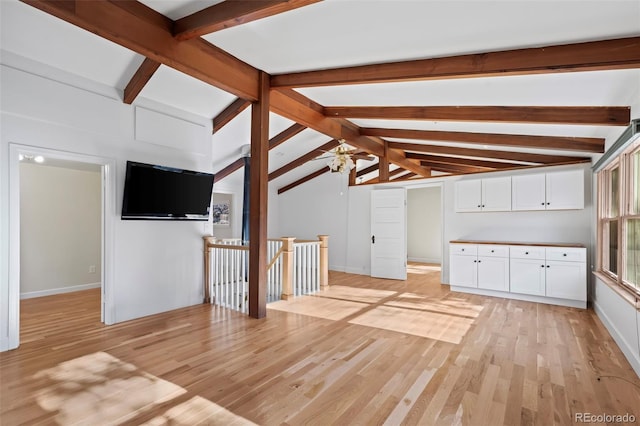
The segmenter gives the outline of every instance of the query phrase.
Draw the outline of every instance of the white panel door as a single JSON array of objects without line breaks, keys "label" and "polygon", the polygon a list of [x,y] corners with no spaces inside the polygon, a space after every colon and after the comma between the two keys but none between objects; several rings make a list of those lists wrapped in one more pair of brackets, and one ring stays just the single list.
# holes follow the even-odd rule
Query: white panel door
[{"label": "white panel door", "polygon": [[466,212],[481,211],[481,206],[482,202],[481,195],[481,179],[469,180],[459,181],[455,183],[455,212]]},{"label": "white panel door", "polygon": [[482,211],[511,211],[511,176],[506,177],[492,178],[482,179]]},{"label": "white panel door", "polygon": [[545,174],[535,174],[531,175],[512,176],[512,210],[546,210],[545,179]]},{"label": "white panel door", "polygon": [[406,280],[406,200],[406,189],[402,188],[378,190],[371,191],[371,277]]},{"label": "white panel door", "polygon": [[584,209],[584,171],[581,169],[575,170],[546,173],[546,209]]}]

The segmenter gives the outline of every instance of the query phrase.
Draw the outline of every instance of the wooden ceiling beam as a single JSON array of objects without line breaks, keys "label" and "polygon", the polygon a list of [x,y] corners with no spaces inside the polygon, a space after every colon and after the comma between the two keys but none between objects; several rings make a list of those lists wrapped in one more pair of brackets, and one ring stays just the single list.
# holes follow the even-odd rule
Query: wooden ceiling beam
[{"label": "wooden ceiling beam", "polygon": [[412,143],[389,142],[389,147],[395,149],[400,149],[406,151],[413,151],[423,153],[431,153],[447,155],[456,155],[468,157],[483,158],[491,158],[541,164],[554,164],[568,162],[591,162],[591,157],[564,156],[558,155],[536,154],[520,152],[514,152],[491,150],[463,148],[437,145],[428,145]]},{"label": "wooden ceiling beam", "polygon": [[131,104],[139,94],[160,66],[161,64],[154,60],[147,58],[145,59],[128,83],[124,90],[123,102],[126,104]]},{"label": "wooden ceiling beam", "polygon": [[435,162],[425,161],[420,162],[424,167],[429,167],[433,170],[442,172],[457,173],[468,173],[481,172],[485,172],[488,170],[485,168],[481,168],[470,166],[461,165],[445,164]]},{"label": "wooden ceiling beam", "polygon": [[214,174],[214,182],[217,183],[229,175],[238,170],[244,166],[244,158],[239,158],[230,164]]},{"label": "wooden ceiling beam", "polygon": [[423,154],[407,152],[405,155],[409,159],[413,159],[423,161],[429,161],[434,163],[456,165],[463,165],[489,169],[508,169],[520,166],[523,164],[473,159],[467,158],[440,156]]},{"label": "wooden ceiling beam", "polygon": [[174,36],[178,40],[187,40],[197,37],[240,25],[260,19],[272,16],[317,2],[322,0],[227,0],[175,21],[173,29]]},{"label": "wooden ceiling beam", "polygon": [[281,194],[302,184],[316,177],[326,173],[330,171],[329,167],[324,167],[316,171],[283,187],[278,189],[278,194]]},{"label": "wooden ceiling beam", "polygon": [[212,120],[213,122],[212,131],[214,134],[231,121],[249,106],[252,102],[239,98],[238,98],[230,104]]},{"label": "wooden ceiling beam", "polygon": [[270,140],[269,149],[273,149],[301,132],[307,128],[299,123],[295,123],[289,127],[275,136]]},{"label": "wooden ceiling beam", "polygon": [[356,177],[360,177],[378,170],[379,165],[377,162],[376,164],[369,166],[356,172]]},{"label": "wooden ceiling beam", "polygon": [[104,38],[155,61],[219,88],[243,99],[254,101],[258,100],[259,71],[201,38],[179,41],[174,38],[172,32],[173,22],[166,17],[141,3],[134,1],[95,1],[73,0],[62,1],[48,0],[21,0],[25,3]]},{"label": "wooden ceiling beam", "polygon": [[602,70],[627,69],[640,67],[640,37],[631,37],[588,42],[500,51],[436,58],[359,66],[276,75],[272,76],[271,83],[272,87],[285,88],[355,84],[426,80],[540,74]]},{"label": "wooden ceiling beam", "polygon": [[434,141],[442,141],[486,145],[548,149],[571,150],[598,153],[604,153],[605,138],[570,137],[556,136],[542,136],[484,133],[402,129],[380,128],[361,128],[361,134],[368,136],[373,136]]},{"label": "wooden ceiling beam", "polygon": [[630,121],[630,108],[625,106],[462,106],[333,106],[324,108],[326,117],[370,119],[426,120],[433,121],[474,121],[520,123],[565,124],[588,125],[604,125],[627,126]]},{"label": "wooden ceiling beam", "polygon": [[273,180],[294,169],[310,161],[332,149],[336,148],[340,143],[334,139],[314,149],[299,157],[282,167],[270,173],[269,174],[269,181]]},{"label": "wooden ceiling beam", "polygon": [[[389,172],[389,181],[395,180],[396,178],[400,178],[403,176],[397,176],[407,172],[409,173],[406,175],[417,176],[417,174],[413,173],[401,168],[397,168]],[[370,179],[362,183],[365,184],[376,183],[380,183],[379,176]]]}]

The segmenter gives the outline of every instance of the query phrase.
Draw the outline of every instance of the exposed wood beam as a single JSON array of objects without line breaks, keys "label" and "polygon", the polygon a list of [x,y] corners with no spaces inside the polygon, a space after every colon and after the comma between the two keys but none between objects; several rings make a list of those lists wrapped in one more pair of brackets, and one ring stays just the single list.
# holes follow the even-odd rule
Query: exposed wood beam
[{"label": "exposed wood beam", "polygon": [[461,165],[445,164],[427,161],[421,161],[421,164],[426,167],[430,167],[432,170],[444,172],[457,173],[463,173],[484,172],[488,171],[487,169],[469,166]]},{"label": "exposed wood beam", "polygon": [[231,121],[249,106],[251,102],[245,99],[237,98],[215,117],[213,118],[213,122],[212,131],[214,134]]},{"label": "exposed wood beam", "polygon": [[258,99],[259,71],[200,38],[183,41],[176,40],[172,33],[172,21],[159,13],[141,3],[133,1],[95,1],[73,0],[62,1],[46,0],[22,0],[30,5],[142,55],[221,89],[241,98],[253,101]]},{"label": "exposed wood beam", "polygon": [[389,156],[388,158],[389,153],[388,142],[384,140],[384,155],[379,158],[379,180],[382,182],[389,182]]},{"label": "exposed wood beam", "polygon": [[356,177],[360,177],[372,172],[377,171],[378,169],[378,165],[376,162],[376,164],[369,166],[356,172]]},{"label": "exposed wood beam", "polygon": [[131,104],[142,90],[160,66],[161,64],[154,60],[147,58],[145,59],[128,83],[124,90],[123,102],[126,104]]},{"label": "exposed wood beam", "polygon": [[363,106],[333,106],[323,108],[327,117],[371,119],[426,120],[433,121],[477,121],[523,123],[567,124],[588,125],[604,125],[627,126],[630,121],[630,108],[625,106],[590,106],[586,107],[578,106]]},{"label": "exposed wood beam", "polygon": [[355,167],[350,170],[349,175],[348,185],[351,186],[357,185],[356,184],[356,169]]},{"label": "exposed wood beam", "polygon": [[278,189],[278,194],[281,194],[302,184],[316,177],[326,173],[330,171],[329,167],[324,167],[316,171],[283,187]]},{"label": "exposed wood beam", "polygon": [[[280,115],[336,139],[346,139],[349,144],[366,152],[379,156],[384,154],[384,141],[379,138],[360,135],[360,128],[348,120],[323,116],[323,106],[292,90],[273,90],[271,96],[271,110]],[[420,165],[409,161],[405,158],[403,153],[391,149],[388,156],[391,163],[423,175],[426,173]]]},{"label": "exposed wood beam", "polygon": [[361,128],[362,135],[385,137],[434,141],[444,141],[486,145],[496,145],[501,146],[569,150],[598,153],[604,153],[605,138],[568,137],[558,136],[538,136],[505,134],[457,132],[422,130],[379,128]]},{"label": "exposed wood beam", "polygon": [[586,157],[566,156],[503,151],[491,150],[462,148],[456,147],[407,143],[389,142],[389,148],[426,153],[456,155],[468,157],[487,158],[492,158],[515,161],[544,164],[554,164],[568,162],[590,162],[592,158]]},{"label": "exposed wood beam", "polygon": [[282,167],[274,171],[269,174],[269,181],[270,181],[296,168],[336,147],[340,144],[338,141],[334,139],[310,151],[294,160]]},{"label": "exposed wood beam", "polygon": [[269,111],[269,76],[261,71],[259,85],[259,100],[252,104],[251,137],[251,151],[249,217],[249,276],[248,280],[249,294],[249,315],[254,318],[262,318],[266,316],[267,283],[267,237],[268,191]]},{"label": "exposed wood beam", "polygon": [[[399,175],[407,172],[407,170],[401,168],[397,168],[389,172],[389,180],[395,180],[398,176]],[[375,177],[370,179],[362,183],[364,184],[375,183],[379,183],[379,177],[377,176]],[[416,174],[412,172],[407,173],[411,175],[416,177]]]},{"label": "exposed wood beam", "polygon": [[[298,124],[294,124],[269,140],[269,150],[270,150],[294,136],[301,131],[305,129],[305,127]],[[244,166],[244,162],[242,158],[240,158],[222,169],[219,172],[215,173],[215,181],[216,183],[237,170],[238,170]]]},{"label": "exposed wood beam", "polygon": [[625,38],[532,48],[501,51],[446,57],[359,66],[286,74],[272,76],[272,87],[286,88],[388,82],[418,80],[431,80],[478,77],[541,74],[553,73],[636,68],[640,67],[640,37]]},{"label": "exposed wood beam", "polygon": [[405,156],[409,159],[413,159],[423,161],[429,161],[433,163],[456,165],[465,165],[488,169],[509,169],[514,167],[523,166],[521,164],[506,162],[502,162],[465,158],[430,155],[407,152]]},{"label": "exposed wood beam", "polygon": [[294,124],[277,135],[272,138],[269,143],[270,149],[273,149],[279,145],[285,142],[294,136],[306,129],[306,127],[298,123],[294,123]]},{"label": "exposed wood beam", "polygon": [[227,0],[175,21],[174,28],[174,34],[177,40],[186,40],[247,23],[253,21],[285,12],[317,2],[321,0]]},{"label": "exposed wood beam", "polygon": [[221,180],[244,166],[244,158],[239,158],[230,164],[214,174],[215,183],[217,183]]}]

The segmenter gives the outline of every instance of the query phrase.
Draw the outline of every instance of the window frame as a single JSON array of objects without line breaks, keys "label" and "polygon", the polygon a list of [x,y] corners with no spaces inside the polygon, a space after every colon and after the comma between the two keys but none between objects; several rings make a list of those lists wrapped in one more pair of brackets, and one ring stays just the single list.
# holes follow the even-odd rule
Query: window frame
[{"label": "window frame", "polygon": [[[626,280],[627,274],[627,229],[629,220],[640,219],[640,211],[633,211],[632,195],[634,190],[640,191],[640,183],[633,183],[634,166],[633,161],[635,156],[640,154],[640,138],[628,146],[620,153],[605,167],[596,173],[597,195],[597,241],[596,272],[602,275],[636,298],[640,298],[640,282],[634,284]],[[609,225],[613,220],[618,222],[616,269],[615,273],[605,267],[608,263],[610,246],[608,238]],[[611,174],[618,167],[618,214],[613,216],[611,206],[613,192]],[[634,167],[640,167],[639,163]]]}]

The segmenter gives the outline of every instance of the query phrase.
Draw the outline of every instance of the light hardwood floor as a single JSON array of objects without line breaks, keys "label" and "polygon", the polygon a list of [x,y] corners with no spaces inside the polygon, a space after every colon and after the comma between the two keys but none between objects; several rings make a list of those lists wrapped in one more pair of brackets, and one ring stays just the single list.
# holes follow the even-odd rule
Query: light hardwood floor
[{"label": "light hardwood floor", "polygon": [[22,301],[21,348],[0,354],[0,424],[152,424],[222,424],[412,425],[453,424],[476,425],[573,424],[576,413],[640,416],[640,381],[592,310],[575,309],[449,292],[448,286],[439,285],[439,269],[425,265],[412,265],[407,282],[403,282],[330,272],[331,288],[319,294],[269,304],[267,319],[258,320],[204,304],[107,327],[99,323],[99,295],[96,290]]}]

